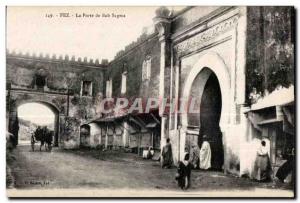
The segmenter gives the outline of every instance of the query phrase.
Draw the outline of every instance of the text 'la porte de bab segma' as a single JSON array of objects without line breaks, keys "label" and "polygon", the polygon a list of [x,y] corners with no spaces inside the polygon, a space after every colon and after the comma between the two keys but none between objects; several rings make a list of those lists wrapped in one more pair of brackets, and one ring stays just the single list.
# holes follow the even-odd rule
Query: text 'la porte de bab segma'
[{"label": "text 'la porte de bab segma'", "polygon": [[79,13],[75,13],[64,12],[56,14],[52,13],[49,13],[45,14],[45,17],[48,18],[118,18],[125,18],[126,16],[125,14],[109,13],[83,13],[85,12]]}]

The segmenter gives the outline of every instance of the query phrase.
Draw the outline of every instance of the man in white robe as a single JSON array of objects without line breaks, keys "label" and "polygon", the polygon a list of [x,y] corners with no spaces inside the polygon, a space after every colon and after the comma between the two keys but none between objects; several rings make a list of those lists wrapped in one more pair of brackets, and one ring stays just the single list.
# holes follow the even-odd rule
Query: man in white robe
[{"label": "man in white robe", "polygon": [[206,170],[210,168],[211,168],[211,150],[209,142],[208,143],[207,138],[205,134],[203,137],[204,140],[201,147],[200,152],[200,169],[204,169]]}]

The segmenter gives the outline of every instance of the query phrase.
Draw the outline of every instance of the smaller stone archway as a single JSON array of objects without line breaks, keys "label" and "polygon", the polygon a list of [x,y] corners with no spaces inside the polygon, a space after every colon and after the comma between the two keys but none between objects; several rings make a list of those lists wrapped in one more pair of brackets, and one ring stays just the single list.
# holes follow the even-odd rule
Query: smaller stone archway
[{"label": "smaller stone archway", "polygon": [[[194,82],[197,77],[198,83],[198,87],[199,97],[202,98],[203,93],[208,80],[213,73],[216,77],[219,83],[221,94],[221,112],[219,124],[220,129],[223,136],[227,134],[230,121],[230,77],[229,70],[224,61],[217,53],[209,52],[201,56],[191,69],[185,81],[182,93],[183,98],[190,98]],[[179,142],[180,150],[180,160],[183,160],[184,152],[186,150],[187,146],[186,138],[188,134],[189,123],[188,112],[186,112],[181,115],[182,126],[180,134],[180,144]]]},{"label": "smaller stone archway", "polygon": [[91,135],[91,126],[89,124],[85,124],[80,126],[80,147],[90,147],[91,143],[90,139]]},{"label": "smaller stone archway", "polygon": [[[41,104],[50,109],[53,113],[55,117],[54,122],[54,136],[53,145],[54,147],[58,147],[59,146],[60,138],[60,129],[59,125],[60,121],[60,111],[58,107],[54,104],[51,103],[47,101],[36,99],[30,99],[26,100],[17,100],[15,104],[11,110],[10,109],[9,118],[10,127],[9,131],[14,131],[16,146],[18,143],[18,132],[19,128],[18,113],[18,108],[23,105],[31,103],[34,103]],[[32,109],[33,111],[35,110],[33,109]]]}]

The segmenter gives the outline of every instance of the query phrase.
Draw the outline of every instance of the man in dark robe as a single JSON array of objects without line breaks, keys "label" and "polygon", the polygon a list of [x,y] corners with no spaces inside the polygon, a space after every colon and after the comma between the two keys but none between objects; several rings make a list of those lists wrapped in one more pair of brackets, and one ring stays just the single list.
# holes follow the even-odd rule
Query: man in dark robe
[{"label": "man in dark robe", "polygon": [[167,138],[167,142],[166,144],[163,148],[162,153],[162,157],[161,155],[162,159],[161,161],[162,165],[162,168],[171,168],[172,164],[173,164],[172,149],[171,145],[170,140],[171,139]]},{"label": "man in dark robe", "polygon": [[188,153],[186,153],[184,157],[184,160],[179,162],[179,165],[177,171],[176,178],[174,178],[178,181],[178,185],[181,189],[185,190],[189,188],[190,186],[190,181],[192,165],[189,161],[189,157],[190,158]]},{"label": "man in dark robe", "polygon": [[34,133],[32,133],[31,138],[31,146],[33,152],[35,148],[36,139],[35,141]]},{"label": "man in dark robe", "polygon": [[52,150],[52,147],[53,135],[52,131],[51,131],[47,129],[46,128],[45,137],[45,141],[47,146],[47,150],[50,151]]},{"label": "man in dark robe", "polygon": [[15,148],[18,144],[18,138],[19,126],[19,122],[17,117],[15,121],[13,121],[13,123],[12,128],[10,132],[14,135],[13,140],[13,145]]},{"label": "man in dark robe", "polygon": [[[45,137],[47,136],[45,136],[47,132],[47,128],[46,126],[41,128],[40,125],[36,130],[36,140],[39,140],[40,142],[40,150],[41,152],[42,148],[45,144]],[[46,150],[46,147],[45,148]]]}]

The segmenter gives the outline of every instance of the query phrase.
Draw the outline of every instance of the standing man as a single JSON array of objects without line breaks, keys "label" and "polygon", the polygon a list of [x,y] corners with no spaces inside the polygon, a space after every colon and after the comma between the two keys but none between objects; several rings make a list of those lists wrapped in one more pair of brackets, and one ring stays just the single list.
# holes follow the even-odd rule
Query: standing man
[{"label": "standing man", "polygon": [[178,184],[179,187],[184,190],[188,189],[190,186],[191,173],[192,165],[189,161],[190,158],[188,153],[185,153],[184,158],[184,160],[179,162],[179,167],[178,165],[177,173],[175,179],[177,180]]},{"label": "standing man", "polygon": [[262,140],[261,142],[261,146],[259,148],[257,152],[256,162],[255,166],[256,170],[255,169],[256,175],[256,180],[260,181],[261,182],[266,181],[270,181],[271,177],[270,175],[271,171],[271,166],[269,157],[268,150],[266,146],[266,141]]},{"label": "standing man", "polygon": [[35,145],[34,147],[36,140],[35,142],[34,133],[31,133],[31,147],[33,152],[34,150],[34,149]]},{"label": "standing man", "polygon": [[163,148],[161,158],[162,158],[161,162],[162,164],[162,168],[171,168],[172,164],[173,164],[172,149],[171,145],[170,140],[171,139],[167,138],[167,142],[166,144]]},{"label": "standing man", "polygon": [[203,135],[203,141],[200,151],[200,169],[202,169],[207,170],[207,169],[211,168],[211,150],[210,145],[208,141],[207,135]]}]

